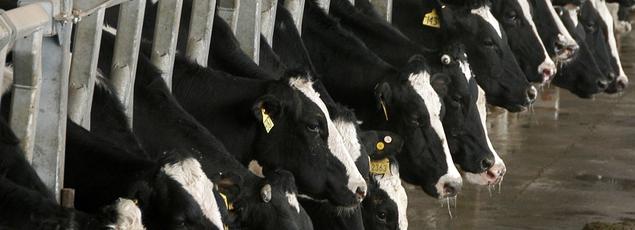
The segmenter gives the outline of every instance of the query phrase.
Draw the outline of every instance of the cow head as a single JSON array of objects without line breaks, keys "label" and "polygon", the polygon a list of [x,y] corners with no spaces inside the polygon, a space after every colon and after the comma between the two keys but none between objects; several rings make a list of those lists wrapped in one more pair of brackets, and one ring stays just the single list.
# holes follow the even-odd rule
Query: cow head
[{"label": "cow head", "polygon": [[[574,37],[580,46],[578,57],[571,62],[563,66],[561,70],[554,79],[554,84],[570,91],[580,97],[587,98],[593,94],[601,92],[605,90],[610,80],[610,75],[614,75],[611,70],[608,74],[602,74],[602,69],[606,70],[610,69],[606,67],[599,67],[599,63],[603,63],[608,64],[608,51],[606,48],[603,34],[599,31],[593,28],[598,19],[596,14],[588,11],[583,18],[579,12],[580,8],[572,4],[567,4],[555,7],[561,18],[561,20]],[[594,44],[592,49],[589,44]],[[589,6],[584,9],[588,10]]]},{"label": "cow head", "polygon": [[279,229],[288,230],[313,229],[311,220],[304,209],[298,202],[298,193],[295,183],[294,177],[290,172],[279,169],[261,171],[263,178],[252,176],[244,178],[231,174],[226,174],[222,175],[218,182],[220,190],[223,192],[224,200],[229,209],[230,228],[236,228],[258,229],[269,230]]},{"label": "cow head", "polygon": [[260,128],[261,132],[257,138],[255,148],[259,149],[256,159],[264,168],[283,168],[292,172],[297,179],[300,192],[315,199],[327,199],[337,206],[353,207],[359,204],[366,194],[366,183],[357,169],[329,115],[326,107],[313,87],[313,82],[306,77],[299,77],[295,75],[271,84],[266,94],[259,98],[255,103],[252,110],[257,119],[262,122],[264,127]]},{"label": "cow head", "polygon": [[[407,181],[421,186],[425,192],[434,197],[443,198],[456,195],[461,187],[462,181],[449,152],[443,127],[440,120],[443,115],[443,108],[441,99],[433,87],[447,87],[447,79],[442,76],[430,76],[428,68],[423,57],[417,55],[411,59],[399,78],[386,78],[378,83],[375,88],[377,110],[373,121],[366,121],[362,126],[376,127],[397,133],[404,138],[405,144],[402,153],[396,156],[402,165],[400,171],[403,179]],[[382,123],[381,127],[367,123]]]},{"label": "cow head", "polygon": [[494,0],[491,11],[498,20],[508,36],[509,44],[521,68],[530,82],[542,83],[550,79],[556,71],[556,66],[549,56],[541,40],[536,27],[533,21],[532,10],[528,0]]},{"label": "cow head", "polygon": [[533,8],[534,16],[533,18],[539,34],[546,49],[549,54],[556,63],[567,63],[573,59],[579,47],[573,38],[563,24],[555,11],[550,0],[529,0]]},{"label": "cow head", "polygon": [[506,108],[511,111],[520,111],[530,104],[536,97],[536,89],[530,85],[519,66],[509,45],[508,37],[490,11],[488,4],[483,3],[477,4],[467,4],[449,5],[440,8],[442,21],[441,28],[445,30],[445,38],[458,38],[466,47],[466,52],[474,69],[473,69],[477,82],[486,91],[488,103]]},{"label": "cow head", "polygon": [[369,170],[368,157],[368,150],[363,145],[363,141],[360,132],[359,123],[353,111],[345,106],[338,103],[328,105],[328,109],[334,124],[340,134],[349,153],[354,161],[357,168],[366,181],[368,181]]},{"label": "cow head", "polygon": [[362,204],[362,212],[365,229],[400,229],[404,230],[408,228],[408,222],[406,213],[407,207],[407,195],[401,183],[399,172],[399,167],[395,157],[402,149],[404,141],[401,137],[394,133],[383,131],[367,131],[362,134],[363,143],[369,153],[371,161],[371,167],[369,187],[369,194]]},{"label": "cow head", "polygon": [[448,87],[442,90],[448,91],[444,93],[445,116],[443,118],[443,123],[452,157],[461,170],[469,174],[481,174],[491,171],[492,178],[489,178],[492,182],[498,180],[505,168],[495,167],[495,163],[497,158],[496,153],[489,145],[489,141],[483,121],[485,117],[485,110],[481,111],[478,104],[479,96],[479,87],[474,78],[463,47],[461,44],[451,43],[440,52],[438,60],[442,63],[442,67],[436,75],[446,75],[450,80]]}]

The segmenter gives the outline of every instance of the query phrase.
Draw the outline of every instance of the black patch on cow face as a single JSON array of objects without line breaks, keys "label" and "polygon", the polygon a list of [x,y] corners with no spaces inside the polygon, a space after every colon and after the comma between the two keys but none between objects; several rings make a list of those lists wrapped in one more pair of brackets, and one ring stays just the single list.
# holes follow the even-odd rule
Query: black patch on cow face
[{"label": "black patch on cow face", "polygon": [[440,74],[445,74],[451,79],[448,87],[448,91],[444,97],[445,115],[443,118],[443,124],[449,146],[454,162],[459,165],[462,170],[474,173],[481,173],[491,167],[490,163],[485,164],[482,162],[494,162],[494,155],[490,150],[487,143],[487,137],[484,132],[481,119],[476,102],[478,98],[478,86],[474,77],[464,75],[472,72],[464,73],[461,69],[460,64],[468,65],[463,46],[459,44],[452,44],[443,49],[442,56],[438,59],[450,60],[444,66]]},{"label": "black patch on cow face", "polygon": [[[584,98],[588,98],[593,94],[598,93],[604,90],[608,81],[608,76],[602,73],[598,64],[597,59],[608,58],[608,53],[594,55],[587,41],[587,36],[598,36],[603,37],[602,33],[596,32],[587,34],[584,28],[585,22],[582,22],[583,19],[576,14],[570,15],[574,12],[569,11],[564,8],[556,7],[559,13],[563,23],[572,35],[580,47],[577,57],[571,62],[563,66],[556,76],[553,81],[555,85],[566,89],[580,97]],[[576,26],[571,17],[578,17],[578,23]],[[589,38],[589,41],[593,41],[595,38]]]},{"label": "black patch on cow face", "polygon": [[[271,84],[265,95],[256,100],[252,109],[255,116],[258,120],[259,133],[255,143],[255,148],[257,153],[254,157],[264,168],[283,168],[292,172],[296,176],[301,193],[306,194],[318,199],[326,198],[338,205],[348,206],[357,204],[354,194],[347,188],[347,172],[343,164],[329,151],[328,140],[329,132],[325,115],[317,105],[301,92],[288,86],[290,78],[284,78],[278,82]],[[269,115],[274,123],[274,126],[268,134],[262,126],[262,108]]]},{"label": "black patch on cow face", "polygon": [[619,73],[617,66],[617,64],[613,64],[613,60],[606,35],[608,34],[606,25],[599,14],[590,1],[586,1],[580,6],[579,21],[585,33],[585,40],[587,43],[591,52],[593,53],[601,72],[606,75],[612,80],[613,76],[617,76]]},{"label": "black patch on cow face", "polygon": [[369,184],[369,193],[367,198],[362,203],[362,212],[364,223],[364,228],[368,230],[394,230],[399,229],[399,215],[397,205],[388,195],[387,193],[379,188],[379,185],[375,179],[371,177],[371,181]]},{"label": "black patch on cow face", "polygon": [[531,24],[525,17],[522,9],[517,0],[495,0],[491,8],[492,13],[498,20],[501,26],[505,31],[508,36],[509,45],[526,77],[531,82],[536,82],[541,83],[543,79],[542,73],[537,72],[539,66],[546,58],[541,42],[534,32]]}]

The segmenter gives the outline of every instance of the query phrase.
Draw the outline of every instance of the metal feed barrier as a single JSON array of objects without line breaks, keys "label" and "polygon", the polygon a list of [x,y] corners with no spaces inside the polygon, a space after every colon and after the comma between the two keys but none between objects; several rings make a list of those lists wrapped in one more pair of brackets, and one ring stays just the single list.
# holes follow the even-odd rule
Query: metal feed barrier
[{"label": "metal feed barrier", "polygon": [[[67,117],[85,128],[90,130],[90,114],[105,11],[109,7],[120,5],[118,26],[111,72],[116,94],[123,104],[130,121],[132,120],[135,73],[139,51],[145,6],[147,0],[20,0],[18,8],[0,12],[0,83],[3,76],[7,54],[12,51],[13,59],[14,79],[9,121],[11,127],[21,141],[20,146],[24,151],[28,160],[45,183],[66,206],[72,206],[73,190],[63,189],[65,138]],[[213,21],[216,7],[220,17],[228,22],[239,40],[242,49],[258,63],[260,35],[271,45],[272,41],[278,0],[207,0],[192,0],[192,16],[190,21],[185,55],[189,60],[205,67],[209,55]],[[159,0],[151,56],[151,60],[162,72],[162,76],[170,88],[183,0]],[[286,0],[284,5],[292,13],[296,26],[301,29],[305,0]],[[371,0],[381,14],[390,20],[392,0]],[[319,0],[320,5],[327,11],[331,0]],[[76,25],[73,41],[73,48],[71,56],[71,30]]]}]

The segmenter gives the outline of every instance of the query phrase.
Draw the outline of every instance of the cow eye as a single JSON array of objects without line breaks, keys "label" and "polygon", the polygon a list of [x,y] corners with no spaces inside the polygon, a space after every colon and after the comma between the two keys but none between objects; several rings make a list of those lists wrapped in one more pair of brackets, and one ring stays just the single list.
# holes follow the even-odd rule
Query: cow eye
[{"label": "cow eye", "polygon": [[518,15],[517,15],[516,11],[509,11],[506,16],[506,19],[509,21],[513,22],[517,20],[518,19]]},{"label": "cow eye", "polygon": [[310,123],[306,125],[306,128],[308,131],[318,133],[320,130],[319,125],[316,123]]},{"label": "cow eye", "polygon": [[385,222],[386,222],[386,213],[382,211],[381,211],[377,213],[377,217],[380,221]]},{"label": "cow eye", "polygon": [[488,48],[493,48],[495,45],[495,41],[494,43],[493,39],[490,38],[486,38],[483,42],[485,46],[490,47]]}]

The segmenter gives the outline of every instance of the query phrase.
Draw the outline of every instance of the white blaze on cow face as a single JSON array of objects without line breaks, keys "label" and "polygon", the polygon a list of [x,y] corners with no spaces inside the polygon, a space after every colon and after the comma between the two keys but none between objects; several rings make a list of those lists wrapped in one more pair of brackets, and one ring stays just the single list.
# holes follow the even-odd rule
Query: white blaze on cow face
[{"label": "white blaze on cow face", "polygon": [[408,230],[408,225],[407,212],[408,200],[407,195],[403,186],[402,186],[400,177],[399,172],[399,168],[395,164],[391,164],[391,169],[390,174],[380,175],[375,175],[373,176],[379,185],[379,189],[383,190],[389,197],[397,206],[398,210],[398,222],[400,230]]},{"label": "white blaze on cow face", "polygon": [[300,206],[298,201],[297,198],[296,194],[289,192],[285,192],[285,195],[289,204],[298,212],[296,213],[300,213]]},{"label": "white blaze on cow face", "polygon": [[224,229],[219,207],[213,194],[214,188],[213,184],[202,170],[199,162],[191,157],[173,164],[167,164],[160,169],[167,175],[179,183],[197,203],[201,209],[205,217],[215,225],[219,229]]},{"label": "white blaze on cow face", "polygon": [[533,16],[531,14],[531,9],[528,0],[517,0],[523,12],[524,17],[531,27],[534,34],[541,47],[545,57],[545,60],[539,65],[538,70],[538,74],[545,74],[548,70],[549,76],[545,77],[550,77],[555,74],[557,69],[554,62],[551,59],[539,35],[536,27],[533,20]]},{"label": "white blaze on cow face", "polygon": [[551,0],[541,0],[546,2],[548,7],[547,7],[554,21],[555,22],[560,36],[558,36],[559,39],[561,43],[562,44],[566,47],[572,46],[576,46],[577,48],[577,43],[568,31],[553,7],[552,2]]},{"label": "white blaze on cow face", "polygon": [[335,119],[333,122],[340,135],[342,136],[344,145],[345,145],[352,159],[355,161],[361,156],[361,146],[359,142],[356,126],[354,123],[340,119]]},{"label": "white blaze on cow face", "polygon": [[134,201],[128,199],[120,198],[114,203],[115,209],[117,214],[116,221],[113,225],[109,225],[108,227],[114,229],[139,230],[146,230],[142,223],[142,216],[141,211]]},{"label": "white blaze on cow face", "polygon": [[448,171],[437,182],[435,186],[439,195],[443,197],[444,191],[444,185],[452,182],[460,184],[462,183],[461,177],[454,163],[450,153],[443,126],[442,126],[440,114],[441,113],[442,105],[441,99],[434,89],[432,87],[430,81],[430,74],[426,71],[415,74],[411,74],[409,77],[409,82],[425,103],[429,116],[431,126],[441,141],[445,155],[445,158]]},{"label": "white blaze on cow face", "polygon": [[471,13],[479,16],[483,19],[495,29],[495,30],[501,39],[502,38],[502,34],[500,26],[498,22],[495,18],[491,13],[490,8],[489,6],[482,6],[482,7],[474,9],[471,10]]},{"label": "white blaze on cow face", "polygon": [[328,111],[324,102],[320,99],[320,95],[313,89],[313,82],[304,78],[298,77],[296,78],[291,78],[289,81],[290,86],[300,91],[305,96],[308,98],[319,107],[325,116],[328,128],[328,146],[330,151],[345,167],[348,178],[347,186],[352,193],[357,193],[357,188],[362,189],[365,193],[367,190],[367,185],[361,174],[355,165],[338,131],[330,118]]},{"label": "white blaze on cow face", "polygon": [[481,122],[485,135],[488,147],[494,156],[495,160],[494,164],[488,171],[478,174],[466,173],[466,178],[470,183],[482,185],[489,185],[497,183],[504,175],[506,171],[506,167],[502,159],[498,155],[493,146],[488,136],[488,133],[486,125],[486,101],[485,92],[478,85],[478,93],[477,106]]},{"label": "white blaze on cow face", "polygon": [[5,66],[4,71],[2,78],[2,82],[0,82],[2,84],[0,87],[0,96],[1,96],[8,91],[9,91],[12,86],[14,78],[13,71],[13,67],[11,66]]},{"label": "white blaze on cow face", "polygon": [[594,7],[598,12],[603,21],[607,27],[608,34],[606,34],[612,57],[616,60],[618,67],[619,71],[619,75],[617,80],[624,83],[628,83],[628,79],[622,67],[621,63],[614,33],[614,24],[610,11],[606,5],[606,2],[603,0],[592,0],[591,2]]},{"label": "white blaze on cow face", "polygon": [[571,8],[572,7],[567,7],[566,9],[568,13],[568,16],[573,23],[574,27],[577,27],[579,23],[578,15],[579,9],[579,7],[575,7]]},{"label": "white blaze on cow face", "polygon": [[[468,62],[464,60],[460,60],[459,62],[458,60],[459,66],[467,81],[469,83],[473,76],[469,62]],[[465,54],[464,55],[467,59],[467,55]]]}]

